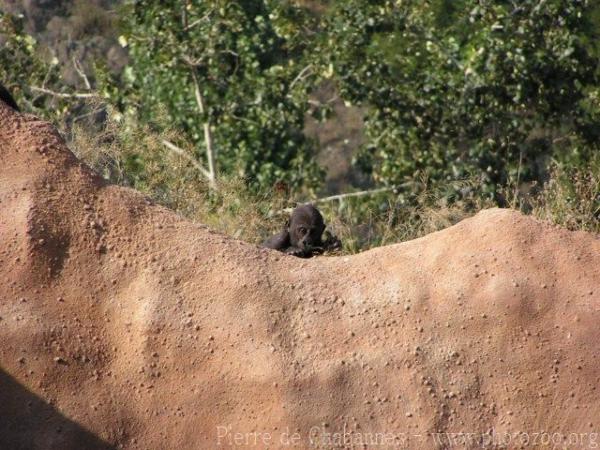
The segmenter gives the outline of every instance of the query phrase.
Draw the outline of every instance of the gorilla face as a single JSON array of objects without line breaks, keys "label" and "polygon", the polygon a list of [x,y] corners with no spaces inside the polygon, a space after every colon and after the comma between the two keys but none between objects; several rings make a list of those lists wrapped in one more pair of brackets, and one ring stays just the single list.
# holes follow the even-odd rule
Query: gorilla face
[{"label": "gorilla face", "polygon": [[322,242],[321,238],[325,228],[323,217],[317,209],[311,205],[303,205],[298,207],[294,210],[290,219],[289,227],[290,245],[309,254],[313,249],[322,247]]},{"label": "gorilla face", "polygon": [[278,250],[287,254],[303,258],[308,258],[317,255],[322,254],[326,251],[332,251],[341,249],[342,245],[340,240],[329,232],[325,232],[325,242],[322,238],[325,228],[323,217],[315,207],[309,204],[298,206],[295,210],[294,210],[284,230],[266,240],[263,244],[264,247]]}]

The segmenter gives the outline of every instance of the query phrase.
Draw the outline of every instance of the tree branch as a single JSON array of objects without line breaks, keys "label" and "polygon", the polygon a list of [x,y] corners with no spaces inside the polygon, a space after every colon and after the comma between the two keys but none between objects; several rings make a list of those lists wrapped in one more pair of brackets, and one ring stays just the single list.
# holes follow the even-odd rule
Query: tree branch
[{"label": "tree branch", "polygon": [[[209,183],[211,188],[216,188],[215,153],[213,146],[213,142],[212,133],[210,129],[210,123],[208,119],[203,123],[204,137],[208,165]],[[191,69],[194,85],[194,89],[196,101],[200,114],[204,116],[206,111],[205,109],[204,100],[200,90],[199,82],[197,76],[193,67]]]},{"label": "tree branch", "polygon": [[57,92],[44,88],[34,86],[30,86],[30,90],[60,98],[99,98],[100,96],[96,93],[63,93]]},{"label": "tree branch", "polygon": [[75,57],[74,56],[72,60],[75,69],[79,75],[83,80],[87,90],[91,90],[92,89],[91,84],[82,67],[79,61],[75,59]]},{"label": "tree branch", "polygon": [[191,162],[194,167],[210,182],[210,174],[196,159],[189,155],[186,151],[167,140],[163,139],[161,142],[165,147],[177,154],[186,158],[190,162]]},{"label": "tree branch", "polygon": [[311,71],[313,67],[312,64],[309,64],[299,72],[299,73],[290,84],[289,89],[291,91],[297,82],[301,81],[304,78],[309,75],[310,75],[309,71]]},{"label": "tree branch", "polygon": [[184,31],[188,31],[192,28],[196,26],[205,20],[208,19],[213,12],[213,10],[210,10],[209,12],[202,17],[196,20],[191,23],[184,25]]},{"label": "tree branch", "polygon": [[394,191],[400,188],[412,186],[415,182],[408,182],[399,185],[374,189],[335,195],[330,196],[317,199],[311,202],[314,203],[322,203],[330,201],[341,200],[346,198],[367,196],[390,191]]}]

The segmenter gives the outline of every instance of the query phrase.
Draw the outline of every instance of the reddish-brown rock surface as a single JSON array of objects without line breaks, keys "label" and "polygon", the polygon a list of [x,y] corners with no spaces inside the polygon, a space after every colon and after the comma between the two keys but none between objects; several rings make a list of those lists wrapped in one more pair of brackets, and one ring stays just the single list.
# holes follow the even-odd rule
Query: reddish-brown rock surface
[{"label": "reddish-brown rock surface", "polygon": [[506,448],[544,448],[545,441],[564,439],[557,448],[595,448],[600,446],[600,392],[600,242],[595,235],[564,231],[508,210],[489,210],[448,229],[411,242],[379,248],[349,257],[298,259],[241,242],[184,219],[129,189],[108,185],[74,157],[51,125],[0,106],[0,449],[78,449],[352,448]]}]

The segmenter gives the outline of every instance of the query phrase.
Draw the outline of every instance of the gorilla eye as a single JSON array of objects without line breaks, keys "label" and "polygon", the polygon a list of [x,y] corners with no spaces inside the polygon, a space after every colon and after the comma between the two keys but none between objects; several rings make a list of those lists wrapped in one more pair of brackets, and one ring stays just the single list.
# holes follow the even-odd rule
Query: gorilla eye
[{"label": "gorilla eye", "polygon": [[301,227],[300,226],[299,230],[301,234],[305,234],[307,230],[305,229],[307,228]]}]

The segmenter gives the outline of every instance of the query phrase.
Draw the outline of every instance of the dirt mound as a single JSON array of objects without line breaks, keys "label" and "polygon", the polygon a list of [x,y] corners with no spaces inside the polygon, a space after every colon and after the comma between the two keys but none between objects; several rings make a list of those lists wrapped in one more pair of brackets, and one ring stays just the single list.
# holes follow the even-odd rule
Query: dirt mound
[{"label": "dirt mound", "polygon": [[552,441],[573,448],[597,448],[600,423],[600,361],[597,356],[600,335],[600,241],[593,235],[554,228],[508,210],[489,210],[446,230],[406,243],[380,248],[349,257],[298,259],[234,240],[187,221],[129,189],[107,185],[72,155],[51,125],[0,106],[0,406],[0,448],[25,449],[139,448],[144,449],[285,448],[539,448]]}]

